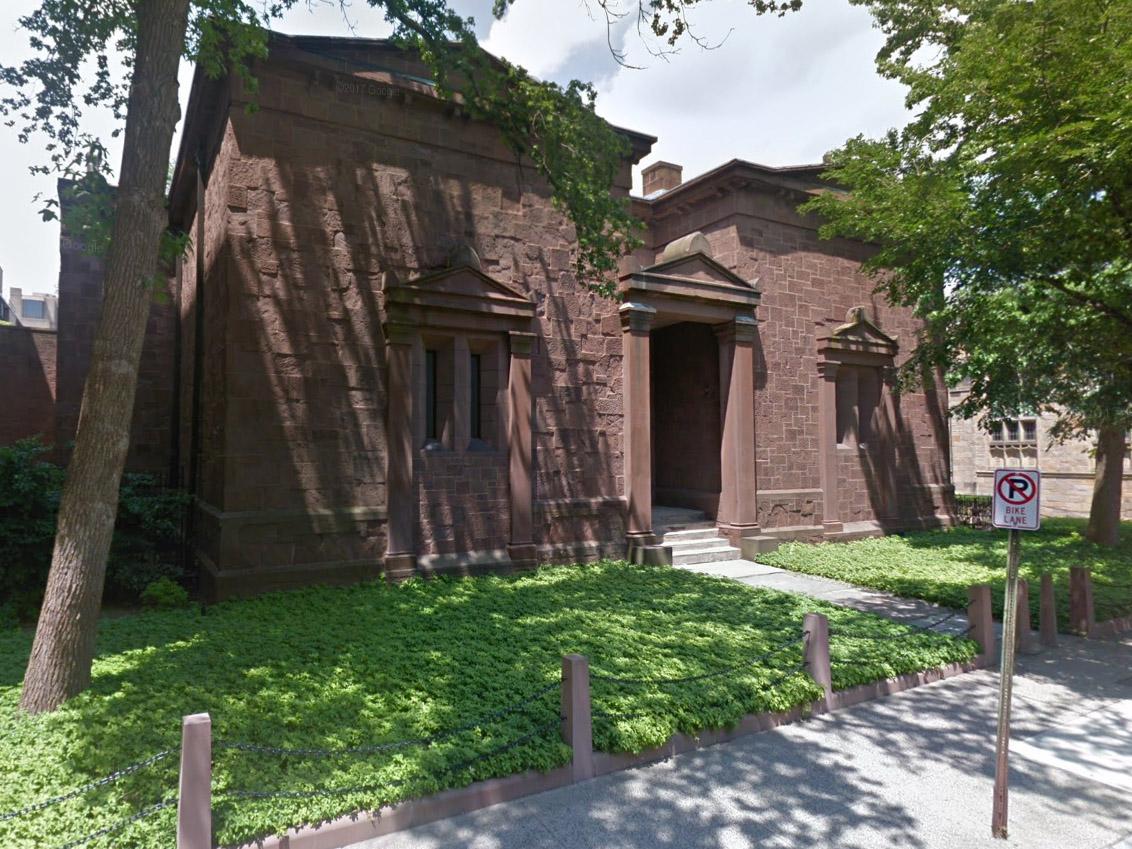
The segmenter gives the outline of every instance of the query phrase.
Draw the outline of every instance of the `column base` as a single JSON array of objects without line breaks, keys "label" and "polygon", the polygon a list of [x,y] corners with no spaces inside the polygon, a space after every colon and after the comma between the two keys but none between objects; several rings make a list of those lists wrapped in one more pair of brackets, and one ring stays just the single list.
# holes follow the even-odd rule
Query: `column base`
[{"label": "column base", "polygon": [[822,522],[823,534],[825,536],[834,536],[842,533],[844,529],[843,523],[836,521]]},{"label": "column base", "polygon": [[719,533],[728,539],[729,543],[734,547],[740,547],[742,540],[759,536],[762,530],[757,522],[748,524],[726,523],[719,524],[717,527]]},{"label": "column base", "polygon": [[394,582],[413,577],[417,574],[417,558],[415,554],[395,554],[386,556],[384,572],[387,581]]},{"label": "column base", "polygon": [[533,543],[512,543],[507,545],[507,551],[511,561],[511,568],[521,570],[534,568],[537,564],[537,546]]},{"label": "column base", "polygon": [[673,562],[672,547],[663,545],[634,545],[630,544],[627,548],[626,560],[635,565],[648,566],[671,566]]}]

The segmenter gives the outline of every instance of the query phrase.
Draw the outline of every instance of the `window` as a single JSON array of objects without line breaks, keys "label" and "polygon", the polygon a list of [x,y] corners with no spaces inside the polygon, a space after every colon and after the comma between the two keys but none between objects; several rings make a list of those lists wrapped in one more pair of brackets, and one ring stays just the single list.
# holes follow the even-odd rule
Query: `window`
[{"label": "window", "polygon": [[482,354],[474,353],[470,355],[470,367],[469,371],[470,385],[469,399],[470,403],[470,435],[472,439],[483,440],[482,358]]},{"label": "window", "polygon": [[44,319],[46,315],[45,301],[37,299],[25,299],[22,303],[22,317],[32,319]]},{"label": "window", "polygon": [[997,446],[1013,445],[1036,446],[1037,442],[1037,418],[1012,418],[992,422],[989,426],[991,438],[991,444]]},{"label": "window", "polygon": [[436,350],[429,349],[425,351],[425,406],[426,439],[431,442],[439,440],[438,411],[438,354]]},{"label": "window", "polygon": [[846,447],[865,447],[875,435],[877,410],[880,405],[882,383],[880,369],[875,367],[842,365],[838,370],[836,392],[837,444]]}]

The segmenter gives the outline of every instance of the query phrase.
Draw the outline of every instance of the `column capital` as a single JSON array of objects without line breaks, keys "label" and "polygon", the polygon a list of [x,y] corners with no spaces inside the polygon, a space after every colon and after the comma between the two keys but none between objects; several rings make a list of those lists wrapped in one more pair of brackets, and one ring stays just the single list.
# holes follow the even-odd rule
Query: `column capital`
[{"label": "column capital", "polygon": [[535,333],[523,331],[509,331],[510,353],[513,357],[528,358],[531,356],[536,335]]},{"label": "column capital", "polygon": [[731,321],[715,326],[714,330],[720,342],[731,342],[742,345],[748,345],[753,344],[757,335],[757,322],[753,315],[738,314]]},{"label": "column capital", "polygon": [[384,328],[386,341],[387,345],[410,345],[414,342],[418,329],[415,325],[409,324],[387,323]]},{"label": "column capital", "polygon": [[829,360],[818,362],[817,367],[819,375],[826,380],[836,380],[840,366],[840,362]]},{"label": "column capital", "polygon": [[619,309],[623,331],[627,330],[632,333],[649,333],[652,321],[656,314],[656,309],[646,304],[635,302],[626,302]]}]

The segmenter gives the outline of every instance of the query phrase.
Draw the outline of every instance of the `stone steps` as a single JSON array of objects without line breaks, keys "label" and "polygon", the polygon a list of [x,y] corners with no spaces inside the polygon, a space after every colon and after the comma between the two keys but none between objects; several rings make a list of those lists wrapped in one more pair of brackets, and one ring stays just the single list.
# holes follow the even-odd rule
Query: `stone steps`
[{"label": "stone steps", "polygon": [[664,545],[672,547],[673,565],[681,566],[740,559],[740,551],[729,544],[725,538],[720,537],[714,521],[708,519],[703,512],[688,509],[661,507],[654,509],[654,526]]}]

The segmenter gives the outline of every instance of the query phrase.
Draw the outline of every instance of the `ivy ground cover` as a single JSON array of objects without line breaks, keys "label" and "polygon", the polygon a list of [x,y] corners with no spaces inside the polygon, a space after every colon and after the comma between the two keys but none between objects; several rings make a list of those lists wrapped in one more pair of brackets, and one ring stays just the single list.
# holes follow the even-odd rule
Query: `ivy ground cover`
[{"label": "ivy ground cover", "polygon": [[[990,583],[996,616],[1001,619],[1004,596],[1008,531],[992,529],[957,528],[866,539],[847,543],[786,543],[774,552],[759,556],[762,562],[792,571],[832,578],[954,608],[966,607],[968,585]],[[1114,549],[1095,545],[1084,537],[1085,519],[1043,518],[1040,531],[1022,532],[1021,576],[1029,581],[1031,612],[1037,623],[1040,576],[1047,571],[1053,574],[1060,624],[1068,625],[1068,583],[1070,566],[1091,567],[1094,586],[1094,601],[1098,622],[1132,612],[1132,522],[1122,523],[1120,544]]]},{"label": "ivy ground cover", "polygon": [[[301,590],[194,610],[146,613],[102,621],[92,687],[53,715],[22,716],[16,704],[32,635],[17,630],[0,634],[0,815],[57,795],[179,743],[181,715],[208,711],[213,721],[215,828],[221,846],[495,776],[567,764],[570,754],[557,733],[561,656],[577,652],[590,658],[597,749],[634,752],[661,743],[675,732],[727,726],[749,712],[789,708],[820,696],[820,690],[800,668],[802,615],[813,610],[829,615],[834,684],[839,688],[969,658],[977,651],[972,642],[924,633],[857,611],[673,569],[606,564],[552,568],[524,575]],[[51,849],[127,818],[176,794],[176,753],[114,782],[52,807],[0,821],[0,844],[7,849]],[[95,847],[172,845],[175,813],[171,806],[86,845]],[[722,672],[680,685],[654,682]]]}]

